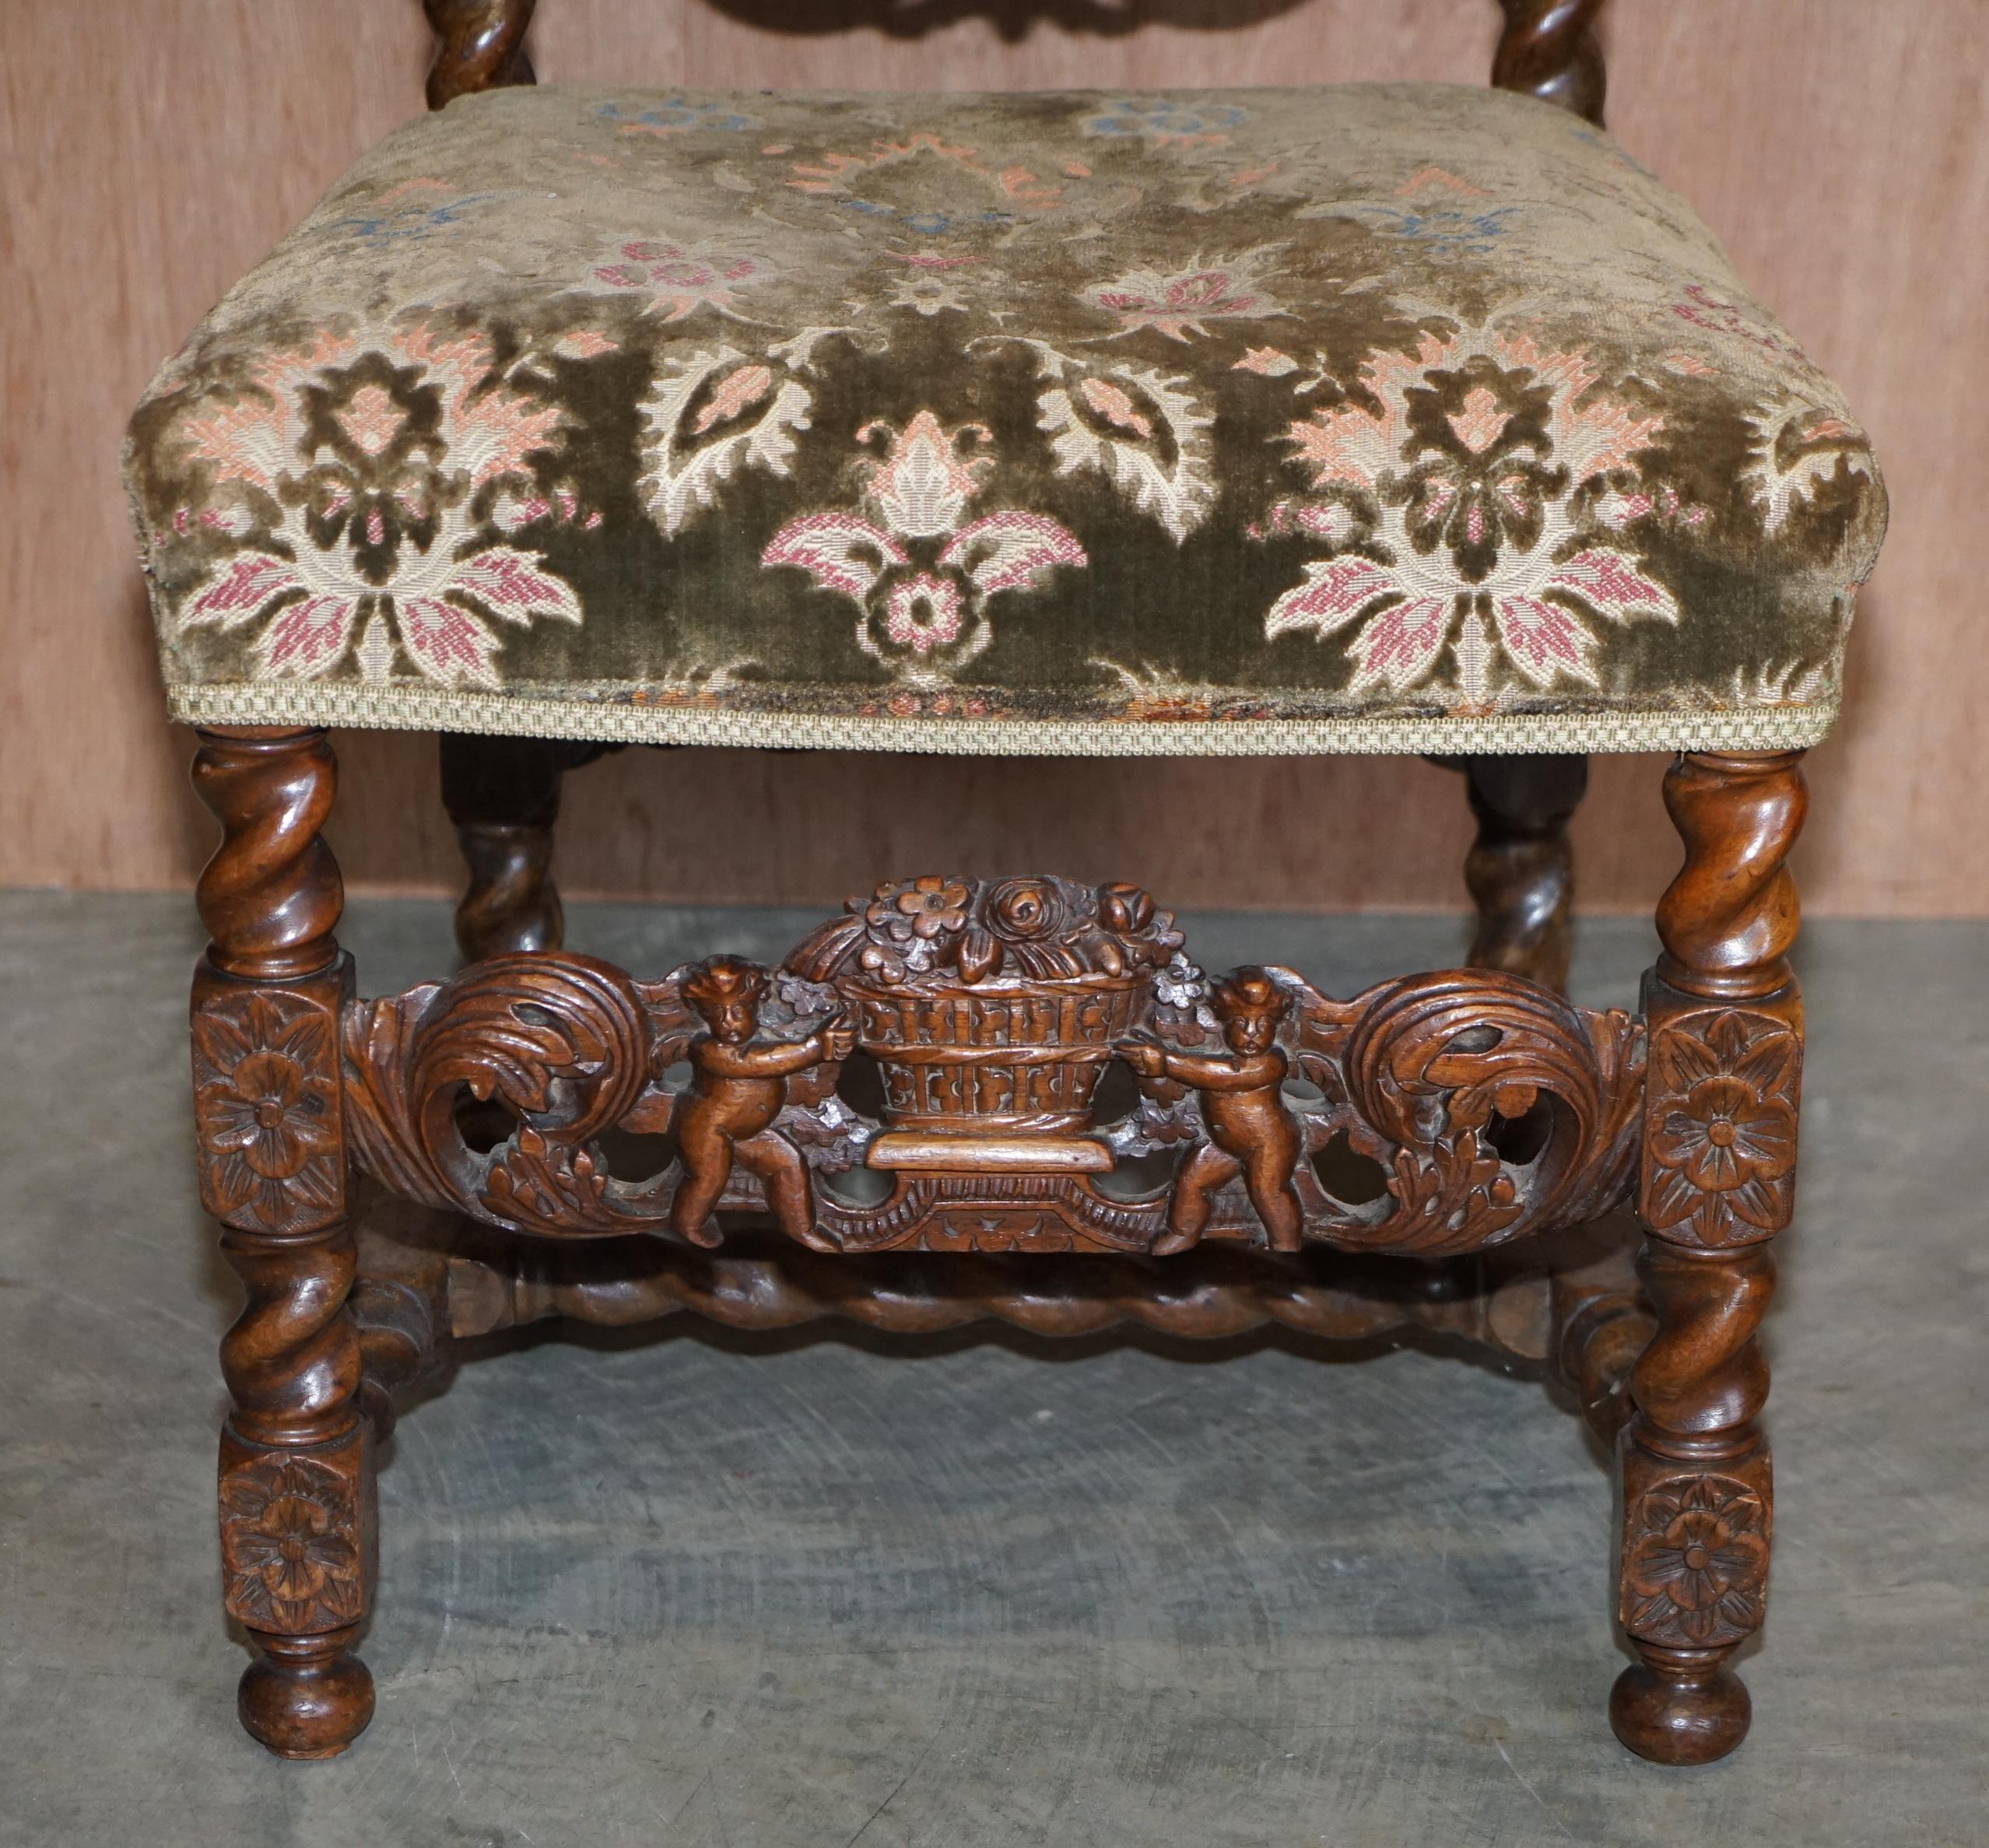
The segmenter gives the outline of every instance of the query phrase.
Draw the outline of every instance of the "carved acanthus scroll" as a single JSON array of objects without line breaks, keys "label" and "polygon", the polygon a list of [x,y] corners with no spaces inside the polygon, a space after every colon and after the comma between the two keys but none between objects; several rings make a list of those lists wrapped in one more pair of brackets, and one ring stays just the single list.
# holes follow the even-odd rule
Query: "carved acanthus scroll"
[{"label": "carved acanthus scroll", "polygon": [[[1338,1002],[1285,969],[1246,970],[1212,984],[1186,957],[1171,917],[1136,888],[1039,878],[928,878],[884,885],[811,935],[777,973],[723,957],[647,984],[591,959],[556,953],[496,957],[444,984],[347,1008],[342,1029],[346,1119],[357,1162],[398,1194],[514,1230],[572,1238],[656,1232],[707,1243],[726,1212],[770,1212],[789,1237],[817,1249],[1172,1253],[1208,1236],[1294,1249],[1307,1236],[1357,1250],[1439,1254],[1467,1251],[1598,1214],[1628,1188],[1642,1089],[1643,1032],[1627,1015],[1586,1012],[1524,980],[1479,971],[1406,979]],[[603,1148],[611,1130],[669,1140],[653,1174],[618,1178]],[[1379,1169],[1374,1198],[1337,1198],[1324,1157],[1337,1141]],[[875,1061],[883,1102],[872,1116],[838,1090],[853,1049]],[[1097,1120],[1098,1085],[1115,1061],[1131,1069],[1138,1102],[1116,1121]],[[473,1137],[465,1124],[494,1106],[501,1133]]]},{"label": "carved acanthus scroll", "polygon": [[[605,1203],[608,1173],[588,1149],[591,1140],[630,1114],[648,1075],[651,1027],[633,984],[622,972],[585,958],[547,953],[494,957],[444,984],[428,984],[348,1012],[343,1026],[348,1118],[356,1159],[399,1195],[429,1205],[451,1206],[519,1229],[626,1230]],[[519,1125],[502,1149],[480,1156],[465,1140],[460,1112],[465,1096],[503,1107]]]},{"label": "carved acanthus scroll", "polygon": [[[1369,1249],[1438,1253],[1462,1250],[1548,1226],[1578,1223],[1598,1215],[1622,1194],[1633,1165],[1644,1060],[1641,1024],[1621,1012],[1591,1013],[1521,979],[1479,971],[1399,980],[1342,1005],[1314,995],[1299,1011],[1300,1067],[1327,1092],[1328,1120],[1389,1173],[1387,1198],[1358,1217],[1335,1203],[1326,1233],[1337,1242]],[[1509,1160],[1500,1148],[1500,1124],[1538,1119],[1545,1113],[1545,1141],[1524,1163]]]}]

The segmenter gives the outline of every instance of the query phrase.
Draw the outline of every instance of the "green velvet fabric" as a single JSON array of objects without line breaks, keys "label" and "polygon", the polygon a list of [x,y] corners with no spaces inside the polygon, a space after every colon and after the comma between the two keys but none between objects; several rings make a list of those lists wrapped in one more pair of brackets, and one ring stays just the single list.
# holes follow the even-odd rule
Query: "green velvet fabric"
[{"label": "green velvet fabric", "polygon": [[1766,748],[1814,742],[1834,714],[1853,593],[1876,556],[1886,501],[1868,446],[1836,390],[1739,283],[1703,225],[1603,132],[1528,97],[1408,84],[1156,95],[788,96],[536,89],[468,97],[389,135],[213,313],[154,381],[132,423],[126,458],[174,710],[195,720],[351,723],[601,737],[980,750],[1184,751]]}]

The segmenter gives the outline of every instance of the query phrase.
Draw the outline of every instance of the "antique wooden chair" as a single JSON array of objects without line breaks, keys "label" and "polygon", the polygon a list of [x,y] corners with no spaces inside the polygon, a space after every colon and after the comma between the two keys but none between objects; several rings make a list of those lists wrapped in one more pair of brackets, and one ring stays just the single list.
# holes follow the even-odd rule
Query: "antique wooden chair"
[{"label": "antique wooden chair", "polygon": [[[993,1316],[1047,1334],[1138,1322],[1189,1336],[1277,1322],[1334,1336],[1424,1324],[1559,1369],[1619,1460],[1621,1621],[1632,1650],[1609,1712],[1632,1750],[1674,1764],[1730,1752],[1749,1716],[1728,1659],[1762,1622],[1772,1506],[1758,1326],[1791,1205],[1802,1012],[1787,959],[1798,912],[1784,861],[1805,806],[1799,759],[1833,720],[1853,593],[1877,552],[1885,501],[1868,448],[1836,390],[1740,286],[1699,221],[1603,133],[1596,0],[1508,0],[1492,91],[1415,85],[1176,94],[818,97],[529,88],[526,0],[427,0],[442,40],[426,117],[375,148],[162,370],[133,421],[127,461],[174,713],[201,728],[195,782],[224,830],[198,895],[212,942],[195,976],[191,1020],[202,1191],[248,1303],[226,1338],[219,1497],[226,1607],[256,1647],[239,1699],[247,1730],[286,1757],[335,1754],[366,1725],[374,1696],[352,1645],[374,1596],[374,1448],[398,1388],[445,1360],[450,1339],[554,1314],[622,1322],[689,1308],[752,1327],[835,1313],[914,1331]],[[1468,870],[1482,923],[1474,964],[1335,1001],[1282,968],[1205,976],[1166,912],[1134,887],[1037,877],[887,880],[768,970],[725,956],[649,980],[564,951],[548,861],[561,771],[613,745],[688,743],[1001,752],[1426,752],[1463,766],[1482,829]],[[342,885],[324,842],[336,724],[440,731],[445,792],[472,868],[454,977],[365,1001],[335,940]],[[1664,792],[1686,856],[1656,913],[1664,949],[1634,1016],[1566,1001],[1566,822],[1590,751],[1675,752]],[[1641,1287],[1605,1216],[1635,1200]]]}]

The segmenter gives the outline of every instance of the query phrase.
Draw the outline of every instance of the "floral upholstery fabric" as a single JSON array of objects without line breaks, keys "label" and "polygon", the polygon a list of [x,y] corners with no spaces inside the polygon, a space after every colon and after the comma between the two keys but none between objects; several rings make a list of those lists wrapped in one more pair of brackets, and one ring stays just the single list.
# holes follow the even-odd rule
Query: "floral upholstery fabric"
[{"label": "floral upholstery fabric", "polygon": [[1741,285],[1700,221],[1601,131],[1529,97],[1408,85],[1156,95],[805,96],[520,89],[466,98],[391,134],[221,303],[154,382],[132,423],[126,459],[174,711],[191,720],[429,727],[607,738],[1085,752],[1773,748],[1814,742],[1833,717],[1854,591],[1875,560],[1886,503],[1868,446],[1836,390]]}]

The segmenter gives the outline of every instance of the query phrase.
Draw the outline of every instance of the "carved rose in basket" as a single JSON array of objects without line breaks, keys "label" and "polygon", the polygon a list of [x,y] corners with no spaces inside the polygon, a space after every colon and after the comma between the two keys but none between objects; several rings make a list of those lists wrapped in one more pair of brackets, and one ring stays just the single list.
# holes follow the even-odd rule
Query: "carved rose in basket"
[{"label": "carved rose in basket", "polygon": [[835,987],[851,1006],[859,1044],[882,1068],[887,1120],[893,1126],[953,1133],[1079,1133],[1092,1127],[1092,1095],[1116,1042],[1141,1020],[1154,972],[1166,968],[1183,942],[1171,919],[1139,888],[1117,883],[1093,888],[1051,877],[1017,877],[993,882],[930,877],[880,885],[871,898],[849,900],[844,917],[824,924],[788,960],[790,974]]},{"label": "carved rose in basket", "polygon": [[971,987],[1002,976],[1042,979],[1140,974],[1165,966],[1184,942],[1171,917],[1139,887],[1118,882],[1093,888],[1049,876],[1023,876],[986,882],[961,877],[929,876],[881,884],[869,899],[851,898],[844,917],[824,922],[791,954],[784,968],[806,982],[836,985],[849,979],[887,987],[949,976]]}]

